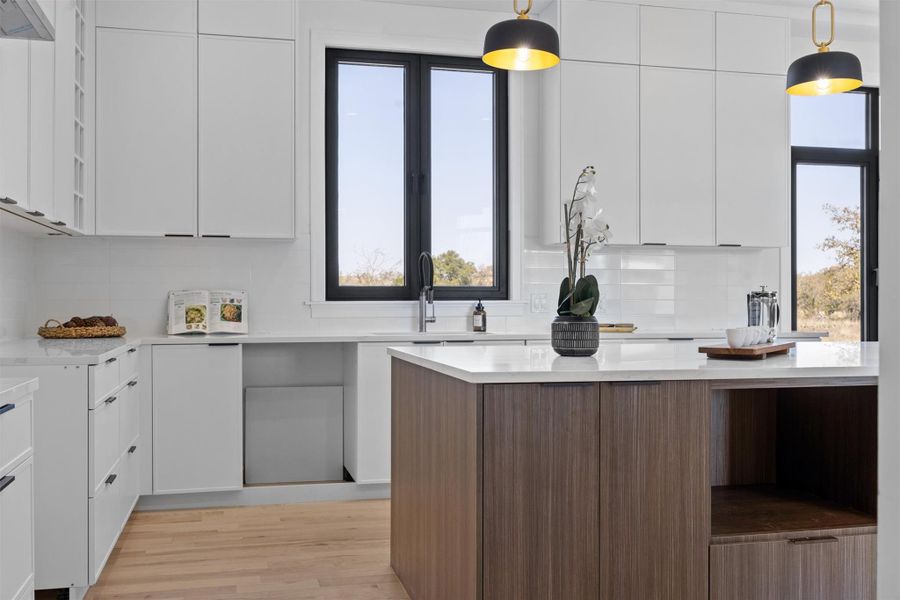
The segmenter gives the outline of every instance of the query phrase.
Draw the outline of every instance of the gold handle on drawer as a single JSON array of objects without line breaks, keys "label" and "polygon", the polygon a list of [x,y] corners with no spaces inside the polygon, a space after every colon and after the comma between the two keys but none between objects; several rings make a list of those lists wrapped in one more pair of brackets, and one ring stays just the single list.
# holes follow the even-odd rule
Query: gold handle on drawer
[{"label": "gold handle on drawer", "polygon": [[789,539],[788,542],[792,544],[800,545],[811,544],[830,543],[834,543],[838,542],[838,538],[833,536],[822,536],[818,537],[810,537]]}]

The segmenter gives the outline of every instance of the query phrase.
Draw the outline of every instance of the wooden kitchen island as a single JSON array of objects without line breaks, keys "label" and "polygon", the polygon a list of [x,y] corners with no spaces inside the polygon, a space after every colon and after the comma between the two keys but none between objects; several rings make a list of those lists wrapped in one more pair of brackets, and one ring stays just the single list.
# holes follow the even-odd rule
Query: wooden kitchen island
[{"label": "wooden kitchen island", "polygon": [[801,343],[788,355],[749,362],[708,359],[690,342],[660,344],[604,343],[593,358],[560,358],[547,346],[461,348],[421,346],[392,349],[392,504],[391,565],[413,600],[863,600],[875,598],[877,414],[877,344]]}]

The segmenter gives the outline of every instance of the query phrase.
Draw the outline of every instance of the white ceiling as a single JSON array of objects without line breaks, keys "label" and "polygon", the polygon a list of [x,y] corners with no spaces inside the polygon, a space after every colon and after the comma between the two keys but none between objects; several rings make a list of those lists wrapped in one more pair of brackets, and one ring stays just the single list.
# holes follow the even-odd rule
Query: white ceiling
[{"label": "white ceiling", "polygon": [[[425,6],[455,8],[470,10],[480,10],[498,12],[512,12],[512,0],[376,0],[378,1]],[[878,0],[834,0],[836,7],[839,11],[843,9],[866,12],[878,12]],[[816,0],[732,0],[740,3],[756,4],[795,8],[805,8],[810,9]],[[554,0],[534,0],[533,12],[538,14],[548,7]],[[518,0],[522,8],[527,4],[527,0]],[[696,2],[689,2],[688,4],[696,4]]]}]

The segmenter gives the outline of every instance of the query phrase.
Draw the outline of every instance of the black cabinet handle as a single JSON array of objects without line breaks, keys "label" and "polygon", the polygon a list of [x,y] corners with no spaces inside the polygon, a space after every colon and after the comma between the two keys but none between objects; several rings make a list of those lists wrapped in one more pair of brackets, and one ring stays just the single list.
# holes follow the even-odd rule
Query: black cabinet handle
[{"label": "black cabinet handle", "polygon": [[413,341],[414,346],[415,345],[437,345],[441,344],[441,341]]},{"label": "black cabinet handle", "polygon": [[647,246],[665,246],[668,244],[665,242],[642,242],[642,245]]},{"label": "black cabinet handle", "polygon": [[131,348],[127,351],[130,355],[130,353],[134,353],[138,350],[135,348]]},{"label": "black cabinet handle", "polygon": [[108,359],[105,362],[105,364],[110,364],[117,361],[117,358],[115,357]]},{"label": "black cabinet handle", "polygon": [[38,217],[44,217],[45,215],[44,213],[38,210],[33,210],[35,211],[26,211],[27,214],[31,216]]},{"label": "black cabinet handle", "polygon": [[106,405],[107,404],[111,404],[116,401],[117,397],[115,396],[111,396],[104,401]]},{"label": "black cabinet handle", "polygon": [[741,244],[733,243],[721,243],[717,245],[720,247],[739,247],[743,246]]},{"label": "black cabinet handle", "polygon": [[133,445],[128,449],[128,453],[131,454],[132,454],[136,451],[137,447],[138,446]]},{"label": "black cabinet handle", "polygon": [[9,403],[4,405],[0,406],[0,415],[1,415],[12,410],[17,406],[13,403]]},{"label": "black cabinet handle", "polygon": [[0,479],[0,493],[4,490],[15,481],[16,477],[9,475]]},{"label": "black cabinet handle", "polygon": [[222,238],[226,239],[231,237],[231,235],[229,234],[202,234],[201,237],[206,238]]},{"label": "black cabinet handle", "polygon": [[212,347],[229,347],[238,346],[241,344],[237,343],[208,343],[207,346]]},{"label": "black cabinet handle", "polygon": [[52,221],[51,224],[58,226],[66,226],[66,222],[62,221]]},{"label": "black cabinet handle", "polygon": [[135,380],[130,381],[127,385],[130,387],[132,387],[136,386],[138,382],[136,378]]},{"label": "black cabinet handle", "polygon": [[117,478],[117,474],[110,474],[105,481],[106,486],[107,485],[111,485]]},{"label": "black cabinet handle", "polygon": [[838,542],[838,538],[833,536],[823,536],[819,537],[812,537],[800,538],[788,539],[789,543],[797,545],[811,544],[828,543],[833,543]]},{"label": "black cabinet handle", "polygon": [[0,202],[4,203],[5,204],[14,205],[19,204],[15,200],[9,197],[2,197],[4,198],[0,198]]}]

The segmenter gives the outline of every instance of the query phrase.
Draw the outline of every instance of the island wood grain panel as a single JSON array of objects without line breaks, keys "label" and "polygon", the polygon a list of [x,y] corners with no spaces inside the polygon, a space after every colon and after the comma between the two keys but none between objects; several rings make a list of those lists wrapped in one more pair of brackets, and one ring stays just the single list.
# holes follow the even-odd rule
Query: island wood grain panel
[{"label": "island wood grain panel", "polygon": [[846,505],[874,516],[877,512],[877,386],[831,388],[827,387],[784,389],[778,391],[777,426],[777,485],[810,492],[828,500]]},{"label": "island wood grain panel", "polygon": [[796,598],[804,600],[876,600],[876,535],[839,536],[831,539],[821,538],[821,542],[814,539],[807,543],[793,543],[789,544],[792,555],[790,562],[794,572],[799,579]]},{"label": "island wood grain panel", "polygon": [[392,358],[392,400],[391,565],[413,600],[477,600],[481,598],[481,469],[481,387]]},{"label": "island wood grain panel", "polygon": [[794,592],[796,587],[789,565],[789,544],[786,540],[760,543],[714,545],[710,547],[709,559],[710,563],[710,600],[788,600],[795,597]]},{"label": "island wood grain panel", "polygon": [[600,566],[601,598],[608,600],[697,600],[708,596],[708,547],[710,539],[710,395],[707,383],[686,381],[639,384],[601,384],[600,485]]},{"label": "island wood grain panel", "polygon": [[774,388],[753,390],[716,390],[712,392],[711,435],[711,482],[713,486],[775,483],[776,471],[776,449],[775,445],[777,392]]},{"label": "island wood grain panel", "polygon": [[598,600],[599,595],[599,393],[597,384],[566,385],[525,384],[521,385],[486,385],[484,392],[484,598],[491,600]]}]

